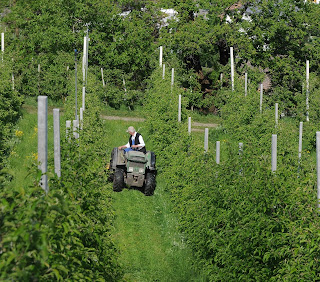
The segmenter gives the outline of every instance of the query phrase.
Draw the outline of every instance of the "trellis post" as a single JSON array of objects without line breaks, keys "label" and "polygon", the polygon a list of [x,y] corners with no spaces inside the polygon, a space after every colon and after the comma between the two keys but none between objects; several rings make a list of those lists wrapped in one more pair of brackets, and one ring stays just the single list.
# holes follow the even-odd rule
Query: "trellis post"
[{"label": "trellis post", "polygon": [[178,108],[178,122],[181,122],[181,95],[179,95]]},{"label": "trellis post", "polygon": [[275,103],[275,125],[277,128],[278,124],[278,103]]},{"label": "trellis post", "polygon": [[246,72],[245,74],[245,98],[247,96],[248,82],[248,77]]},{"label": "trellis post", "polygon": [[220,164],[220,141],[216,141],[216,163],[219,164]]},{"label": "trellis post", "polygon": [[234,91],[234,58],[233,51],[233,47],[230,47],[230,51],[231,67],[231,77],[232,91]]},{"label": "trellis post", "polygon": [[162,68],[163,66],[162,71],[162,78],[165,79],[165,64],[163,64]]},{"label": "trellis post", "polygon": [[306,120],[308,123],[309,119],[309,60],[307,60],[306,63]]},{"label": "trellis post", "polygon": [[191,134],[191,117],[188,117],[188,133]]},{"label": "trellis post", "polygon": [[38,96],[38,155],[39,169],[41,170],[42,174],[40,182],[40,186],[43,188],[46,193],[48,193],[48,183],[47,172],[48,150],[48,121],[47,123],[48,117],[48,107],[47,96]]},{"label": "trellis post", "polygon": [[54,131],[54,162],[55,172],[60,179],[61,176],[61,161],[60,142],[60,110],[58,109],[53,109]]},{"label": "trellis post", "polygon": [[163,51],[163,46],[160,46],[159,62],[159,64],[160,68],[162,65]]},{"label": "trellis post", "polygon": [[274,134],[272,136],[272,147],[271,160],[271,164],[272,172],[275,172],[277,169],[277,136],[278,135]]},{"label": "trellis post", "polygon": [[208,152],[208,141],[209,129],[207,128],[205,128],[204,143],[204,148],[205,152]]},{"label": "trellis post", "polygon": [[303,126],[303,122],[300,122],[299,127],[299,151],[298,155],[299,159],[299,163],[301,162],[302,150],[302,142]]},{"label": "trellis post", "polygon": [[260,113],[262,113],[262,109],[263,97],[263,84],[260,84]]},{"label": "trellis post", "polygon": [[102,84],[104,88],[105,87],[105,83],[104,79],[103,68],[101,68]]}]

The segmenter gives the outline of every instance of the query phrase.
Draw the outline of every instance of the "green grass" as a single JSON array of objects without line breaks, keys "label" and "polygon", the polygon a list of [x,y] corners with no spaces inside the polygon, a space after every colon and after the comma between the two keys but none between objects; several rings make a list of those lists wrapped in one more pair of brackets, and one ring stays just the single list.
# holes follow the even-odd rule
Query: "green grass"
[{"label": "green grass", "polygon": [[23,110],[23,115],[15,127],[13,134],[15,134],[16,130],[22,132],[23,135],[21,137],[13,136],[13,140],[11,142],[12,150],[7,162],[7,168],[9,172],[13,177],[13,179],[8,185],[13,188],[24,187],[28,186],[32,184],[32,177],[30,174],[33,164],[36,164],[37,148],[37,114],[30,114]]}]

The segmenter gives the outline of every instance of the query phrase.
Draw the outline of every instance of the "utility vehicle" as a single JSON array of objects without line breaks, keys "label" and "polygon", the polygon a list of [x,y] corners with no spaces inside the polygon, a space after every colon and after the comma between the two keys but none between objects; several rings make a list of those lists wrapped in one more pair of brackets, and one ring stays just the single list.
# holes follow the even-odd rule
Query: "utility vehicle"
[{"label": "utility vehicle", "polygon": [[118,148],[114,148],[111,154],[111,158],[109,168],[109,178],[113,183],[113,190],[116,192],[121,192],[126,184],[130,187],[136,187],[143,191],[145,195],[149,196],[153,195],[156,185],[156,156],[152,151],[148,151],[145,153],[138,151],[129,151],[124,154],[124,150],[119,150]]}]

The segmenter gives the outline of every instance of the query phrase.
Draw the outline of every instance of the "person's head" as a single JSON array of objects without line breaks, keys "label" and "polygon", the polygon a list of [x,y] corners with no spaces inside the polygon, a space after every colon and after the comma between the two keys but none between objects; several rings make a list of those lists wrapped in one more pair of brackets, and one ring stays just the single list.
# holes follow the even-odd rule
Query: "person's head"
[{"label": "person's head", "polygon": [[134,127],[133,126],[129,126],[127,130],[127,131],[132,137],[135,133],[136,132]]}]

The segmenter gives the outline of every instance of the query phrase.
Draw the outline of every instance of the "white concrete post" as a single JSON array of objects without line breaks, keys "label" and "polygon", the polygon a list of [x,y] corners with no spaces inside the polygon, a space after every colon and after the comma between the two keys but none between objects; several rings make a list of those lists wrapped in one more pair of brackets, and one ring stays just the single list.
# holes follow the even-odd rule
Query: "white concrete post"
[{"label": "white concrete post", "polygon": [[277,128],[278,125],[278,103],[275,103],[275,124]]},{"label": "white concrete post", "polygon": [[87,38],[88,37],[84,36],[83,52],[82,68],[83,76],[83,84],[85,84],[86,72],[86,58],[87,54],[86,56],[87,52]]},{"label": "white concrete post", "polygon": [[260,84],[260,113],[262,113],[262,109],[263,95],[263,84]]},{"label": "white concrete post", "polygon": [[44,189],[47,194],[48,192],[48,183],[47,172],[48,150],[48,121],[47,123],[48,115],[48,101],[47,96],[38,96],[38,155],[39,169],[41,170],[42,174],[40,182],[40,186]]},{"label": "white concrete post", "polygon": [[191,129],[192,131],[191,126],[191,117],[188,117],[188,133],[191,134]]},{"label": "white concrete post", "polygon": [[308,123],[309,119],[309,60],[307,60],[306,63],[306,120]]},{"label": "white concrete post", "polygon": [[245,74],[245,98],[247,96],[248,82],[248,77],[246,72]]},{"label": "white concrete post", "polygon": [[123,85],[125,93],[127,92],[126,88],[125,79],[123,77]]},{"label": "white concrete post", "polygon": [[316,132],[316,146],[317,164],[317,207],[320,208],[320,132]]},{"label": "white concrete post", "polygon": [[179,95],[178,108],[178,122],[181,122],[181,95]]},{"label": "white concrete post", "polygon": [[220,82],[221,86],[220,84],[222,90],[223,82],[223,73],[220,73]]},{"label": "white concrete post", "polygon": [[220,164],[220,141],[216,141],[216,163],[219,164]]},{"label": "white concrete post", "polygon": [[82,91],[82,108],[84,112],[85,108],[85,93],[86,95],[85,90],[86,90],[85,86],[83,86]]},{"label": "white concrete post", "polygon": [[162,78],[165,79],[165,64],[163,64],[162,74]]},{"label": "white concrete post", "polygon": [[175,85],[174,84],[174,68],[172,68],[171,81],[171,86]]},{"label": "white concrete post", "polygon": [[73,120],[73,135],[75,139],[78,139],[79,137],[79,131],[78,133],[79,127],[79,120],[77,119],[78,120]]},{"label": "white concrete post", "polygon": [[205,152],[208,152],[208,143],[209,129],[207,128],[205,128],[204,144],[204,148]]},{"label": "white concrete post", "polygon": [[243,144],[241,141],[239,144],[239,155],[241,156],[243,152]]},{"label": "white concrete post", "polygon": [[233,51],[233,47],[230,47],[230,51],[231,67],[231,77],[232,91],[234,91],[234,60]]},{"label": "white concrete post", "polygon": [[80,108],[80,128],[82,131],[83,127],[83,108]]},{"label": "white concrete post", "polygon": [[54,131],[54,162],[55,172],[60,179],[61,176],[61,161],[60,142],[60,110],[58,109],[53,109]]},{"label": "white concrete post", "polygon": [[163,46],[160,46],[159,62],[159,64],[160,68],[162,65],[163,51]]},{"label": "white concrete post", "polygon": [[41,69],[41,65],[39,63],[38,65],[38,73],[40,73]]},{"label": "white concrete post", "polygon": [[299,163],[301,161],[302,149],[302,142],[303,126],[303,122],[300,122],[299,127],[299,151],[298,155],[299,159]]},{"label": "white concrete post", "polygon": [[71,136],[71,131],[70,133],[71,126],[71,122],[72,121],[68,120],[66,122],[66,140],[67,138],[70,142]]},{"label": "white concrete post", "polygon": [[15,88],[14,79],[14,75],[12,72],[12,90],[16,89]]},{"label": "white concrete post", "polygon": [[2,31],[1,36],[1,45],[2,59],[3,61],[4,47],[4,34]]},{"label": "white concrete post", "polygon": [[104,79],[103,68],[101,68],[102,84],[104,88],[105,87],[105,83]]},{"label": "white concrete post", "polygon": [[274,134],[272,136],[272,149],[271,160],[271,164],[272,172],[275,172],[277,168],[277,136],[278,135]]}]

